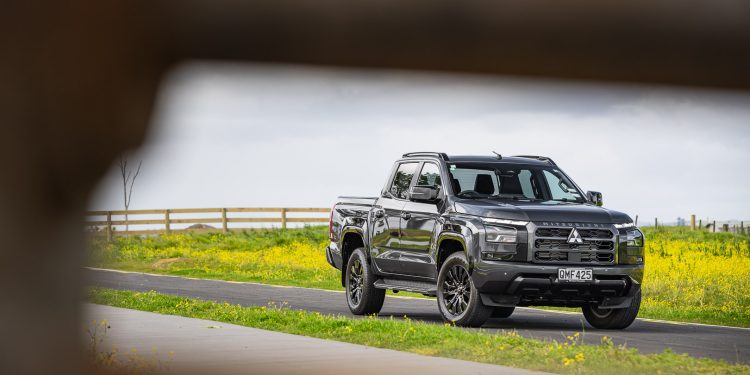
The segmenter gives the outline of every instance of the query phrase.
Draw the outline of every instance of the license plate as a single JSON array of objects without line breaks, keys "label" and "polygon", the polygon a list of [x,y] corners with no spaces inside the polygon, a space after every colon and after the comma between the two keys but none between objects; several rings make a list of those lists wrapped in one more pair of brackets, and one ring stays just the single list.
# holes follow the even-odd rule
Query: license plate
[{"label": "license plate", "polygon": [[579,282],[587,282],[593,280],[592,269],[572,268],[562,268],[558,270],[558,279],[562,281]]}]

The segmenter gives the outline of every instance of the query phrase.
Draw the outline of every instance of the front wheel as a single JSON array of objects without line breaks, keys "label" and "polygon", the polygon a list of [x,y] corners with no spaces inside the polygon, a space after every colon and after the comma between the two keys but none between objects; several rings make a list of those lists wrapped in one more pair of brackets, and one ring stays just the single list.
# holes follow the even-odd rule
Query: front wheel
[{"label": "front wheel", "polygon": [[478,327],[485,323],[491,315],[493,309],[484,305],[481,300],[479,293],[476,289],[469,273],[468,263],[463,252],[456,252],[448,257],[441,267],[438,278],[438,305],[443,319],[447,322],[453,323],[459,326]]},{"label": "front wheel", "polygon": [[589,324],[598,329],[625,329],[633,323],[637,316],[641,302],[641,292],[639,289],[634,296],[630,307],[619,309],[600,309],[594,305],[587,305],[582,308],[583,314]]},{"label": "front wheel", "polygon": [[356,315],[376,314],[380,311],[383,305],[385,297],[385,290],[374,288],[375,277],[372,272],[366,257],[364,248],[359,248],[354,250],[347,263],[345,270],[345,282],[347,302],[351,312]]}]

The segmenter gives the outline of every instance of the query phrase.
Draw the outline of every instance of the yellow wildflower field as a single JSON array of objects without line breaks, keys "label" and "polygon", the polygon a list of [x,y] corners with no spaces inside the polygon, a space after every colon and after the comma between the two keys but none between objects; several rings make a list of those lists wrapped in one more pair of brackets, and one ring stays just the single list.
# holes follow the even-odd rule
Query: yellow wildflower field
[{"label": "yellow wildflower field", "polygon": [[[228,234],[180,234],[146,237],[117,238],[112,244],[97,238],[91,242],[89,262],[91,266],[196,277],[331,289],[341,289],[341,274],[326,263],[324,250],[327,242],[327,227],[309,227],[304,229],[263,231]],[[743,326],[750,326],[750,261],[749,236],[724,233],[710,233],[677,228],[646,228],[646,266],[640,317]]]},{"label": "yellow wildflower field", "polygon": [[748,246],[748,237],[724,233],[692,232],[688,230],[667,228],[656,230],[646,230],[646,263],[643,287],[643,300],[641,316],[653,316],[664,319],[687,320],[746,326],[750,325],[750,250]]}]

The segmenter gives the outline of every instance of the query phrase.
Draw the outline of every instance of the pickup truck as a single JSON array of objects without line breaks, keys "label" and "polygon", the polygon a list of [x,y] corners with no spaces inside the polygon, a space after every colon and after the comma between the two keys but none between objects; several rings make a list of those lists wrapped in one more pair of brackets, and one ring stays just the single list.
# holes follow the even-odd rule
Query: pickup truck
[{"label": "pickup truck", "polygon": [[580,307],[588,323],[598,329],[625,329],[635,320],[640,306],[644,261],[644,236],[627,214],[603,208],[601,193],[590,191],[585,193],[550,158],[538,156],[449,156],[444,153],[416,152],[406,154],[396,161],[379,197],[339,197],[331,212],[329,229],[330,243],[326,249],[327,262],[342,272],[342,284],[350,310],[355,314],[377,314],[382,307],[386,290],[414,292],[437,298],[439,310],[444,320],[460,326],[481,326],[491,317],[508,318],[517,306],[553,306]]}]

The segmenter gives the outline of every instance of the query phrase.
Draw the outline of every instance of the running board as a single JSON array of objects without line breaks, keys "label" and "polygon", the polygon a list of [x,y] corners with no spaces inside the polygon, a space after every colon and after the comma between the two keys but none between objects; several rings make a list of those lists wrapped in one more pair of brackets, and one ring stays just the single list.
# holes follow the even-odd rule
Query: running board
[{"label": "running board", "polygon": [[374,282],[374,287],[380,289],[388,289],[396,291],[404,291],[420,293],[432,296],[437,296],[437,288],[435,283],[429,282],[415,281],[392,279],[379,279]]}]

